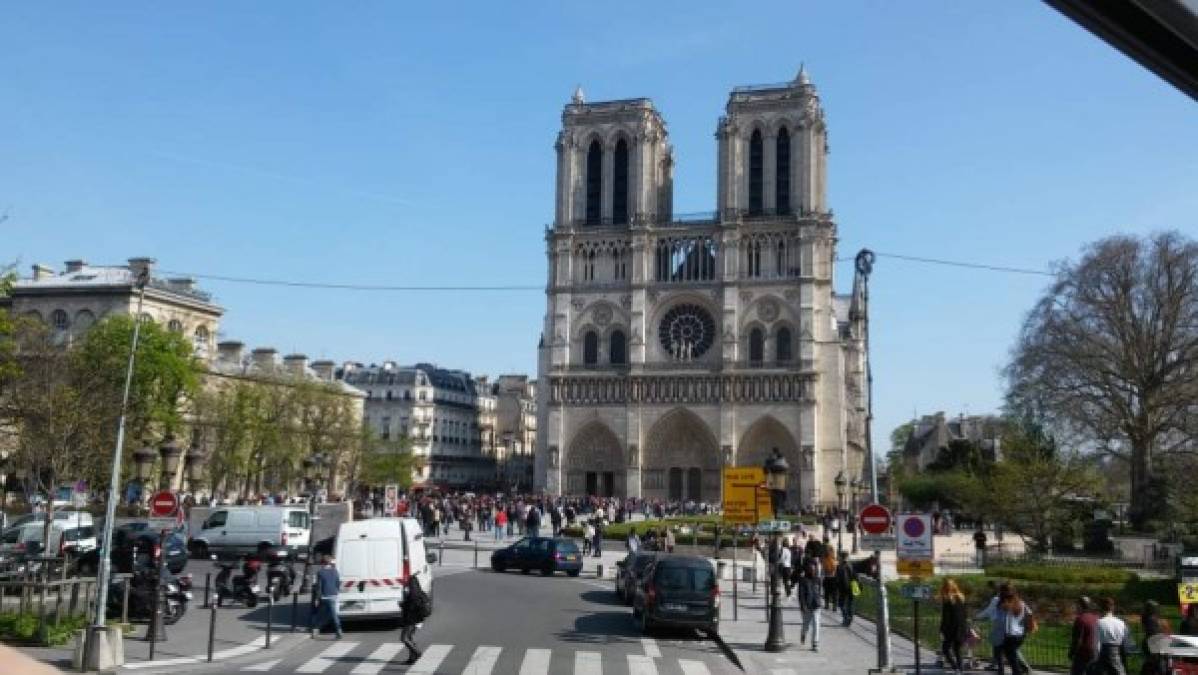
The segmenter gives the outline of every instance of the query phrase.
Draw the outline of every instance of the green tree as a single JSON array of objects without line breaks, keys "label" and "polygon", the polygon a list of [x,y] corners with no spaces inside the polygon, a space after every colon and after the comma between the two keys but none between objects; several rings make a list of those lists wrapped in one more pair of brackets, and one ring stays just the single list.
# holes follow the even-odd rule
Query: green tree
[{"label": "green tree", "polygon": [[364,437],[367,445],[361,460],[361,467],[357,474],[358,483],[371,487],[382,487],[389,484],[398,484],[402,490],[409,489],[413,482],[413,471],[423,467],[423,458],[412,453],[410,440],[405,436],[395,441],[383,441],[367,431]]},{"label": "green tree", "polygon": [[890,435],[890,449],[887,453],[886,458],[887,471],[892,478],[900,480],[907,472],[904,455],[905,447],[915,428],[915,421],[910,421],[899,425],[893,429]]}]

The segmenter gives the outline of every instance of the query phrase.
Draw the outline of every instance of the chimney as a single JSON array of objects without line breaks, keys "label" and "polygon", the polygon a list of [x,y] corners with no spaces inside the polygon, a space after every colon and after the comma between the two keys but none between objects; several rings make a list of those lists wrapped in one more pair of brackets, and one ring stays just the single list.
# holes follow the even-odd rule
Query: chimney
[{"label": "chimney", "polygon": [[254,366],[261,370],[266,371],[273,370],[276,364],[275,360],[277,352],[274,348],[268,347],[261,347],[252,350],[251,357]]},{"label": "chimney", "polygon": [[311,363],[312,368],[320,379],[327,381],[333,381],[334,378],[335,366],[334,362],[330,360],[318,360]]},{"label": "chimney", "polygon": [[303,354],[290,354],[283,357],[284,364],[287,370],[292,376],[298,377],[302,377],[306,374],[307,356]]},{"label": "chimney", "polygon": [[390,371],[395,369],[396,365],[394,361],[388,360],[383,362],[382,367],[383,371]]},{"label": "chimney", "polygon": [[238,365],[242,363],[244,343],[238,341],[223,341],[217,344],[218,350],[218,361]]},{"label": "chimney", "polygon": [[169,279],[169,283],[174,287],[183,292],[190,292],[195,290],[195,279],[188,277],[181,277]]},{"label": "chimney", "polygon": [[65,262],[65,273],[69,274],[80,272],[87,265],[86,261],[79,259],[75,259],[73,260],[69,260]]},{"label": "chimney", "polygon": [[152,276],[153,268],[156,261],[153,258],[145,257],[128,258],[128,267],[132,274],[135,280],[141,277],[144,272],[148,280]]},{"label": "chimney", "polygon": [[49,267],[36,263],[32,265],[33,279],[34,281],[38,281],[50,278],[55,276],[54,271]]}]

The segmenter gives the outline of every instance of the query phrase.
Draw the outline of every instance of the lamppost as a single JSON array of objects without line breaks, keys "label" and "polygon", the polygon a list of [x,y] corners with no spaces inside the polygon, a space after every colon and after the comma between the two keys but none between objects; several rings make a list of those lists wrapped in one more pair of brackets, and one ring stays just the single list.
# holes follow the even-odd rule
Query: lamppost
[{"label": "lamppost", "polygon": [[[770,570],[770,590],[771,598],[769,630],[764,649],[770,652],[780,652],[785,650],[787,646],[785,642],[781,601],[780,579],[778,574],[777,555],[772,555]],[[766,485],[770,491],[775,513],[780,512],[785,506],[787,482],[789,466],[779,450],[774,447],[773,455],[765,461]],[[771,548],[780,546],[780,534],[775,532]]]},{"label": "lamppost", "polygon": [[[7,489],[8,473],[12,464],[12,458],[5,456],[0,459],[0,510],[7,506]],[[3,520],[3,516],[0,514],[0,520]]]},{"label": "lamppost", "polygon": [[193,445],[184,456],[184,464],[188,487],[194,499],[198,488],[202,487],[203,483],[203,477],[204,464],[207,457],[206,453],[198,446]]},{"label": "lamppost", "polygon": [[145,489],[148,484],[153,471],[153,466],[157,453],[151,448],[147,446],[143,446],[133,452],[133,458],[135,466],[135,472],[138,483],[138,492],[139,496],[137,506],[139,510],[144,495]]},{"label": "lamppost", "polygon": [[162,474],[160,484],[162,490],[172,491],[173,483],[178,467],[179,461],[183,453],[183,449],[178,444],[173,435],[169,435],[166,439],[162,446],[160,446],[158,451],[162,461]]},{"label": "lamppost", "polygon": [[852,554],[858,554],[858,534],[859,524],[857,521],[858,496],[864,490],[864,481],[859,477],[854,477],[850,483],[852,504],[850,516],[852,525]]},{"label": "lamppost", "polygon": [[308,499],[310,522],[310,529],[308,551],[305,557],[303,577],[301,581],[300,594],[305,594],[311,592],[311,585],[310,570],[313,553],[315,536],[315,524],[317,508],[317,492],[322,481],[321,476],[325,462],[325,457],[319,453],[307,457],[302,460],[304,475],[304,480],[308,493]]},{"label": "lamppost", "polygon": [[843,549],[842,538],[844,527],[844,519],[846,514],[845,505],[845,493],[848,482],[842,468],[835,477],[834,482],[838,499],[838,509],[840,517],[840,525],[837,529],[837,533],[838,537],[837,542],[838,553]]}]

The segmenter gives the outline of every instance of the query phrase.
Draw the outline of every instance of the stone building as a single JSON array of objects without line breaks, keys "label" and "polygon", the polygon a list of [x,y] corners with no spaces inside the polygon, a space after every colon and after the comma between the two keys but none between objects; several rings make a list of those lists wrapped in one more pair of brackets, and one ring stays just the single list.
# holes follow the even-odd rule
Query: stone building
[{"label": "stone building", "polygon": [[959,415],[954,418],[948,418],[943,411],[912,420],[910,433],[903,448],[903,462],[908,469],[921,472],[941,458],[942,453],[949,450],[952,442],[963,441],[975,445],[984,461],[996,462],[1001,460],[1001,439],[1003,428],[1003,419],[990,415]]},{"label": "stone building", "polygon": [[31,277],[16,280],[9,298],[0,298],[0,305],[9,307],[14,316],[25,316],[43,321],[65,340],[73,340],[98,320],[110,315],[132,315],[137,309],[138,293],[134,283],[143,272],[149,276],[142,312],[143,316],[189,337],[201,358],[211,359],[223,309],[212,301],[211,295],[197,288],[192,278],[162,278],[154,275],[155,260],[148,258],[130,258],[125,266],[94,266],[80,260],[67,261],[62,272],[56,272],[42,265],[34,264]]},{"label": "stone building", "polygon": [[482,396],[484,410],[489,405],[489,418],[480,423],[480,398],[475,379],[467,372],[440,368],[426,363],[403,367],[389,361],[379,365],[364,366],[348,362],[336,371],[336,377],[366,393],[365,414],[366,426],[384,440],[409,439],[412,452],[424,458],[424,465],[414,477],[415,485],[457,487],[463,488],[493,484],[494,476],[494,456],[484,453],[484,442],[493,447],[494,397]]},{"label": "stone building", "polygon": [[521,492],[530,490],[534,484],[534,464],[537,430],[536,397],[536,382],[531,380],[525,375],[500,375],[493,388],[497,404],[495,433],[497,445],[497,474],[499,485]]},{"label": "stone building", "polygon": [[673,152],[662,116],[646,98],[587,103],[579,89],[565,107],[557,140],[556,217],[545,233],[548,263],[547,306],[539,354],[537,486],[549,492],[719,501],[722,466],[760,465],[776,447],[789,461],[788,505],[835,504],[835,475],[865,475],[864,305],[859,294],[837,295],[832,286],[838,232],[826,200],[827,137],[824,114],[817,91],[801,68],[793,82],[734,88],[716,128],[718,184],[715,213],[682,216],[673,213]]}]

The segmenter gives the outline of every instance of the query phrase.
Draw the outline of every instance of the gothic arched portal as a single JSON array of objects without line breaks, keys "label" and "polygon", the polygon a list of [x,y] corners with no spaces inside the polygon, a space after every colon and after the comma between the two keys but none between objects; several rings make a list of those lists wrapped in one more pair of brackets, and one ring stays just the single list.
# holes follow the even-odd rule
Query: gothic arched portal
[{"label": "gothic arched portal", "polygon": [[801,487],[802,459],[798,445],[789,430],[775,418],[767,415],[759,419],[746,430],[737,449],[735,463],[738,467],[763,466],[775,447],[781,451],[790,468],[787,484],[787,506],[792,508],[801,504],[802,486]]},{"label": "gothic arched portal", "polygon": [[649,499],[656,498],[673,500],[716,501],[720,500],[720,474],[721,464],[717,440],[705,423],[694,413],[684,409],[677,409],[666,414],[652,427],[647,440],[643,462],[642,485],[642,497]]},{"label": "gothic arched portal", "polygon": [[615,433],[602,422],[596,421],[586,425],[575,434],[570,444],[564,465],[566,476],[566,493],[573,495],[591,495],[605,497],[626,495],[625,481],[626,474],[621,443]]}]

